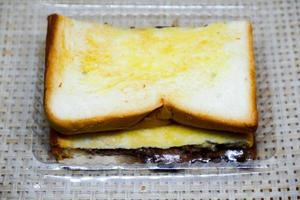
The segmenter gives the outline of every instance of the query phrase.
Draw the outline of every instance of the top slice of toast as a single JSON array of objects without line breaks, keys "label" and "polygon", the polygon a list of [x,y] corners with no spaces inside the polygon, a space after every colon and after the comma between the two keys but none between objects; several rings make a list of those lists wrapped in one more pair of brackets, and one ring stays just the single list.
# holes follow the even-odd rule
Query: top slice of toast
[{"label": "top slice of toast", "polygon": [[237,132],[250,132],[255,131],[257,124],[257,116],[255,86],[255,72],[251,24],[247,21],[235,21],[224,23],[216,23],[200,28],[183,27],[147,28],[128,29],[74,20],[67,17],[54,14],[48,17],[48,28],[46,50],[45,94],[44,101],[45,113],[52,127],[64,134],[74,134],[131,128],[147,116],[154,113],[157,119],[170,120],[183,124],[196,127]]}]

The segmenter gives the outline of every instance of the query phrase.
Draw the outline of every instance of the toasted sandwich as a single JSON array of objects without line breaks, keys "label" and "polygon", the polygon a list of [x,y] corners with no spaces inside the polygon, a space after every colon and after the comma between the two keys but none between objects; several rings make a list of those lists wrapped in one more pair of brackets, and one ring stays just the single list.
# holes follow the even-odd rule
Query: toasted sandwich
[{"label": "toasted sandwich", "polygon": [[[231,149],[251,149],[253,145],[253,135],[258,125],[255,88],[255,71],[251,24],[247,21],[238,21],[214,23],[204,27],[126,28],[116,27],[109,25],[78,21],[61,15],[53,14],[48,17],[48,30],[47,34],[44,109],[52,130],[51,137],[52,151],[57,159],[74,157],[75,153],[86,154],[129,156],[137,158],[143,162],[158,162],[153,155],[176,155],[174,162],[193,162],[198,156],[187,156],[194,153],[212,155],[218,151],[224,152]],[[144,126],[150,115],[154,122]],[[157,159],[163,162],[172,162],[167,159]]]}]

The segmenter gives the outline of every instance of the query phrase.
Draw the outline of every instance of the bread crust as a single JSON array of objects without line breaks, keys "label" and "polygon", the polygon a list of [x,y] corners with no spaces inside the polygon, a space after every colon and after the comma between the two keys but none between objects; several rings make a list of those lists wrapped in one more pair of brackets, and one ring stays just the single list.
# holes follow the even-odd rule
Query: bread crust
[{"label": "bread crust", "polygon": [[253,38],[253,32],[252,25],[249,21],[248,26],[248,36],[249,40],[248,41],[249,62],[250,68],[249,66],[250,74],[250,82],[251,86],[250,97],[250,101],[252,105],[251,108],[251,116],[249,120],[250,124],[252,124],[253,131],[255,131],[257,129],[258,123],[258,117],[256,93],[256,72],[255,61],[254,48],[253,43],[254,45]]},{"label": "bread crust", "polygon": [[214,117],[204,114],[198,114],[196,115],[192,113],[187,112],[177,107],[170,107],[172,115],[172,119],[178,123],[194,127],[207,129],[212,130],[219,130],[232,132],[241,133],[245,133],[254,132],[257,128],[257,124],[254,119],[250,119],[249,122],[243,121],[243,122],[227,119],[220,118],[213,116]]},{"label": "bread crust", "polygon": [[58,64],[57,58],[61,50],[61,36],[63,33],[63,28],[65,17],[55,14],[53,14],[48,17],[48,28],[46,42],[46,58],[44,94],[44,108],[46,116],[51,126],[59,132],[66,135],[114,130],[127,129],[136,125],[148,115],[164,107],[167,107],[171,114],[171,119],[179,123],[196,127],[217,130],[229,131],[243,133],[252,132],[256,130],[258,122],[256,103],[255,67],[253,47],[252,28],[250,23],[248,23],[248,33],[249,63],[251,91],[250,97],[251,107],[251,111],[248,120],[243,120],[242,122],[214,117],[203,114],[195,114],[178,107],[177,105],[163,105],[163,99],[161,102],[157,102],[156,106],[125,115],[121,116],[114,115],[107,117],[98,117],[76,120],[67,120],[58,118],[51,110],[50,106],[53,84],[53,77],[56,72]]}]

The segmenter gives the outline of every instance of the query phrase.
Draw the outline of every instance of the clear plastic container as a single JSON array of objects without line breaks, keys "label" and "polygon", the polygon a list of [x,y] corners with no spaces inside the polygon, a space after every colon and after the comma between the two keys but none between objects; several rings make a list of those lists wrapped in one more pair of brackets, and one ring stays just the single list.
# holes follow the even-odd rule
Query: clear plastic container
[{"label": "clear plastic container", "polygon": [[254,42],[256,62],[257,102],[259,113],[259,126],[256,133],[257,160],[241,163],[225,162],[217,163],[173,164],[171,170],[177,170],[179,174],[185,173],[198,174],[200,170],[202,174],[248,173],[257,171],[268,170],[277,166],[276,160],[273,155],[276,155],[276,126],[273,120],[282,114],[278,108],[281,104],[280,100],[275,96],[280,92],[276,90],[276,78],[272,72],[278,70],[272,63],[276,62],[276,58],[272,52],[275,47],[276,37],[274,30],[273,15],[271,11],[260,10],[258,6],[254,2],[236,3],[219,3],[221,4],[174,1],[164,4],[157,2],[147,1],[143,1],[138,4],[127,0],[125,5],[122,1],[111,3],[107,2],[82,4],[75,1],[71,3],[48,3],[42,1],[36,4],[31,5],[34,12],[33,16],[35,19],[31,30],[35,37],[35,42],[33,48],[35,48],[38,56],[34,56],[35,62],[39,65],[31,67],[37,67],[37,78],[34,105],[35,111],[33,117],[34,122],[32,126],[33,138],[32,150],[36,159],[40,164],[40,169],[55,170],[69,169],[84,170],[114,170],[116,169],[129,171],[134,170],[157,170],[166,169],[170,170],[169,166],[162,166],[155,164],[88,165],[69,165],[59,164],[54,158],[49,151],[49,127],[43,112],[44,55],[46,31],[47,31],[47,16],[53,13],[57,13],[68,16],[73,18],[101,23],[108,23],[117,26],[128,27],[132,26],[139,27],[170,26],[175,22],[180,26],[201,26],[218,21],[229,21],[233,20],[246,19],[251,21],[253,25]]}]

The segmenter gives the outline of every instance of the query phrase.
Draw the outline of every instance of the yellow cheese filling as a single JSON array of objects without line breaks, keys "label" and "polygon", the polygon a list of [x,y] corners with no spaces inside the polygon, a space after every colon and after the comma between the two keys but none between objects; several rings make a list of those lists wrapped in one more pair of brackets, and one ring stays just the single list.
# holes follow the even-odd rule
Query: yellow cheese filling
[{"label": "yellow cheese filling", "polygon": [[163,149],[188,145],[197,145],[208,148],[216,144],[236,144],[243,145],[247,147],[253,147],[253,134],[240,134],[221,132],[199,129],[177,125],[167,125],[165,126],[157,127],[123,131],[111,133],[113,132],[67,136],[58,135],[57,142],[61,148],[67,148],[97,149],[116,149],[120,148],[125,149],[135,149],[144,147],[163,148]]}]

